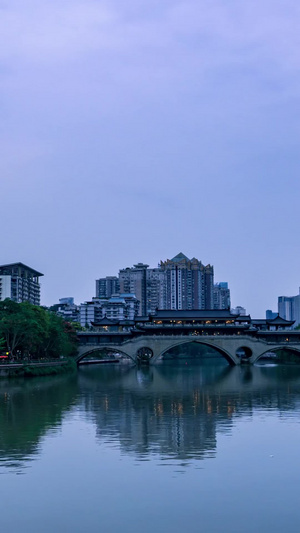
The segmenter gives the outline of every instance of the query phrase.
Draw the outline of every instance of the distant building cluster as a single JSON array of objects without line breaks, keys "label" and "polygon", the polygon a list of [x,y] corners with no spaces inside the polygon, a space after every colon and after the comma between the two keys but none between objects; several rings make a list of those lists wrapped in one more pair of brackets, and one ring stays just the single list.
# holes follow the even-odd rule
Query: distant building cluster
[{"label": "distant building cluster", "polygon": [[[133,321],[137,317],[146,317],[154,314],[159,310],[231,310],[231,313],[242,317],[247,315],[245,307],[239,306],[231,309],[230,292],[227,282],[214,283],[214,269],[212,265],[203,265],[201,261],[195,258],[190,259],[181,252],[174,257],[161,262],[156,268],[149,268],[148,264],[138,263],[130,267],[120,269],[117,276],[107,276],[96,280],[96,294],[92,299],[79,305],[75,305],[73,297],[61,298],[58,303],[49,308],[67,321],[78,322],[84,327],[88,327],[102,320],[122,321],[127,322]],[[28,302],[34,305],[40,305],[40,278],[43,274],[20,262],[0,265],[0,302],[8,298],[18,303]],[[300,326],[300,287],[299,294],[294,296],[278,296],[278,311],[266,310],[266,320],[273,320],[278,316],[285,320],[293,322],[293,327]]]},{"label": "distant building cluster", "polygon": [[[149,268],[148,264],[140,263],[120,270],[118,276],[107,276],[96,280],[96,295],[90,300],[79,305],[75,305],[73,297],[61,298],[58,303],[49,308],[67,321],[78,322],[84,327],[89,327],[94,323],[105,320],[128,322],[134,321],[136,317],[145,317],[156,314],[157,310],[231,310],[232,314],[242,317],[247,315],[245,307],[239,306],[231,309],[230,292],[227,282],[214,283],[214,269],[212,265],[203,265],[201,261],[195,258],[190,259],[181,252],[174,257],[160,262],[157,268]],[[0,302],[8,298],[18,303],[28,302],[34,305],[40,305],[40,278],[43,274],[20,262],[0,265]],[[278,296],[278,311],[266,310],[266,320],[274,320],[278,316],[285,320],[293,323],[293,327],[300,326],[300,287],[299,294],[294,296]]]},{"label": "distant building cluster", "polygon": [[[118,276],[109,276],[96,280],[96,298],[80,306],[80,321],[81,325],[89,324],[97,318],[111,317],[117,319],[123,316],[130,321],[133,309],[136,315],[145,317],[155,313],[157,309],[183,310],[204,309],[230,309],[230,291],[226,282],[214,283],[214,270],[212,265],[204,265],[196,258],[189,259],[182,252],[169,260],[161,261],[158,267],[150,269],[148,264],[140,263],[120,270]],[[118,307],[113,303],[118,303]]]},{"label": "distant building cluster", "polygon": [[[201,261],[195,258],[190,259],[181,252],[174,257],[160,262],[157,268],[149,268],[148,264],[140,263],[120,270],[118,276],[108,276],[96,280],[96,294],[92,299],[79,305],[75,305],[73,297],[61,298],[58,303],[49,308],[67,321],[75,321],[86,327],[102,319],[132,321],[136,316],[145,317],[152,315],[159,309],[181,310],[214,309],[230,309],[230,292],[227,282],[214,283],[214,270],[212,265],[203,265]],[[21,263],[14,263],[0,266],[0,301],[9,298],[19,303],[27,301],[35,305],[40,305],[40,289],[39,278],[44,275]]]}]

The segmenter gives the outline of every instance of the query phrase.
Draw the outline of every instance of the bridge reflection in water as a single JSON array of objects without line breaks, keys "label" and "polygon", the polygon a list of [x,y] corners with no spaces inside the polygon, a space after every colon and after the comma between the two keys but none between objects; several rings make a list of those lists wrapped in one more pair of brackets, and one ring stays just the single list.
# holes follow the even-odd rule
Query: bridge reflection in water
[{"label": "bridge reflection in water", "polygon": [[[77,375],[60,377],[38,378],[31,380],[2,380],[0,384],[0,471],[7,468],[22,471],[29,462],[39,457],[41,442],[45,440],[47,434],[52,435],[59,431],[64,418],[80,411],[80,417],[95,423],[98,443],[109,442],[121,447],[123,453],[135,456],[137,460],[143,460],[155,455],[160,457],[162,461],[172,458],[183,462],[215,456],[217,449],[218,435],[223,434],[231,435],[233,427],[244,417],[251,418],[256,411],[279,412],[282,417],[294,416],[300,406],[300,365],[230,366],[221,358],[218,362],[184,360],[150,367],[142,367],[123,365],[80,367]],[[72,450],[72,440],[67,444]]]},{"label": "bridge reflection in water", "polygon": [[92,414],[97,427],[98,440],[119,442],[124,453],[133,454],[141,460],[156,454],[163,460],[172,458],[186,462],[193,458],[198,459],[215,456],[217,448],[217,436],[221,433],[230,434],[239,417],[244,416],[251,417],[255,409],[286,412],[300,407],[300,366],[264,366],[232,367],[221,364],[166,364],[160,366],[136,368],[123,366],[118,367],[82,368],[79,372],[79,383],[87,412]]}]

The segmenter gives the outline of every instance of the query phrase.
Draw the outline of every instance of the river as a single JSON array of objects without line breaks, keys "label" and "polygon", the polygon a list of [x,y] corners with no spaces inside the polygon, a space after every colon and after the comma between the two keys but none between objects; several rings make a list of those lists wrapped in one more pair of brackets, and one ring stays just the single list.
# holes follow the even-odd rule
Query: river
[{"label": "river", "polygon": [[176,532],[219,533],[298,533],[300,529],[300,505],[299,500],[300,468],[299,454],[300,434],[300,365],[273,365],[230,367],[222,362],[166,362],[158,366],[137,368],[126,365],[97,365],[81,367],[76,375],[0,381],[0,443],[1,531],[40,533],[56,532],[151,533]]}]

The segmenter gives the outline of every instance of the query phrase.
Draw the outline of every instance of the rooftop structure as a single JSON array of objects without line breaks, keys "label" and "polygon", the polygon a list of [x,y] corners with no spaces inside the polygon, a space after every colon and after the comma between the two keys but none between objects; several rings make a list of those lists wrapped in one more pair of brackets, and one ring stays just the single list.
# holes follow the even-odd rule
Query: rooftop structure
[{"label": "rooftop structure", "polygon": [[246,315],[246,310],[245,308],[241,306],[237,306],[237,307],[231,309],[231,313],[234,314],[243,316]]}]

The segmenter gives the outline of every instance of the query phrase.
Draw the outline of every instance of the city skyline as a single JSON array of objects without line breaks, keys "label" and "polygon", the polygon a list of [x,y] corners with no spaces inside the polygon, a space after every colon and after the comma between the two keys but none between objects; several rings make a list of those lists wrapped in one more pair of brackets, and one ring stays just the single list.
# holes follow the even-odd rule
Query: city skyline
[{"label": "city skyline", "polygon": [[[199,261],[194,257],[191,259],[187,258],[181,251],[173,259],[162,261],[156,267],[152,267],[149,265],[140,262],[133,266],[118,270],[118,275],[106,275],[100,278],[94,280],[94,290],[93,294],[84,298],[80,301],[72,296],[60,295],[56,302],[52,301],[46,304],[42,301],[40,303],[40,296],[39,296],[37,305],[54,306],[59,302],[72,300],[74,305],[74,298],[76,301],[76,305],[83,304],[94,298],[109,298],[121,292],[128,292],[136,295],[136,291],[129,291],[130,287],[121,283],[121,288],[126,289],[127,287],[128,291],[120,290],[120,275],[129,271],[134,271],[139,269],[144,270],[143,269],[147,270],[149,266],[150,266],[149,271],[158,272],[162,272],[161,268],[166,264],[170,263],[179,257],[181,259],[183,258],[189,262],[193,261],[197,263]],[[228,282],[220,281],[215,281],[213,277],[214,265],[207,265],[204,269],[205,271],[207,268],[211,269],[212,273],[213,286],[217,293],[213,293],[212,307],[203,307],[206,309],[212,308],[219,309],[224,308],[233,309],[240,308],[245,311],[245,306],[241,304],[231,304],[230,307],[220,307],[221,303],[220,298],[230,299],[230,287],[228,287]],[[279,301],[294,300],[298,301],[299,297],[298,293],[294,294],[286,295],[277,295],[276,300],[276,304],[272,310],[266,308],[262,316],[265,317],[265,314],[275,315],[278,313],[284,318],[289,317],[289,312],[283,311],[283,306],[281,310]],[[0,289],[0,299],[4,299],[6,297],[10,297],[8,293],[5,293],[5,285],[3,286],[3,280],[1,278]],[[42,276],[44,275],[27,266],[19,262],[6,265],[3,267],[12,267],[15,265],[23,265],[25,268]],[[166,301],[161,305],[159,305],[159,300],[157,306],[148,312],[155,313],[155,309],[172,308],[166,305]],[[138,289],[139,300],[140,302],[142,296],[139,292],[142,289]],[[108,282],[108,287],[105,289],[103,284]],[[42,284],[39,280],[39,293]],[[105,290],[108,290],[108,294],[104,295]],[[72,294],[77,293],[74,290]],[[41,301],[43,299],[41,293]],[[200,309],[200,307],[196,307],[195,308]],[[102,293],[100,296],[99,292]]]},{"label": "city skyline", "polygon": [[[229,306],[222,307],[221,301],[230,298],[231,291],[228,282],[214,280],[214,266],[209,264],[206,267],[194,257],[191,259],[187,258],[181,251],[175,257],[170,260],[160,261],[156,267],[149,267],[150,265],[139,262],[131,267],[119,268],[118,275],[107,275],[94,280],[94,293],[79,301],[74,302],[74,296],[59,296],[56,302],[53,301],[47,304],[40,300],[41,283],[38,279],[38,299],[35,301],[29,297],[28,301],[35,304],[49,307],[64,303],[71,301],[77,305],[86,304],[86,302],[95,298],[109,298],[112,296],[116,296],[120,293],[128,293],[129,296],[138,294],[137,298],[141,305],[141,300],[145,301],[145,295],[142,295],[143,289],[136,287],[138,290],[131,290],[130,286],[130,282],[124,285],[124,281],[120,286],[120,280],[125,272],[137,272],[144,270],[151,273],[153,271],[157,278],[156,272],[162,273],[165,268],[165,266],[177,260],[185,262],[198,263],[203,267],[204,271],[212,272],[212,286],[214,290],[211,296],[211,306],[202,307],[202,309],[235,309],[241,308],[243,312],[247,311],[247,314],[251,315],[242,304],[232,304]],[[276,304],[272,310],[266,308],[262,317],[274,315],[275,317],[278,313],[282,318],[291,319],[290,313],[292,313],[284,307],[282,302],[294,301],[298,303],[300,291],[300,286],[298,293],[287,295],[277,295],[276,300]],[[0,281],[0,299],[10,298],[10,286],[6,288],[5,279],[10,276],[2,275]],[[161,302],[158,298],[156,305],[143,314],[155,313],[157,309],[170,309],[173,307],[167,305],[166,295]],[[32,272],[41,276],[45,276],[20,262],[2,265],[1,268],[6,275],[5,269],[17,266],[19,265]],[[298,314],[295,321],[299,324]],[[198,305],[195,309],[201,309]],[[157,292],[156,286],[153,291]],[[25,295],[25,301],[28,297]],[[20,301],[23,301],[21,296]],[[175,305],[174,309],[178,308]],[[41,300],[43,299],[41,293]],[[18,300],[14,297],[15,301]]]},{"label": "city skyline", "polygon": [[117,293],[134,294],[139,302],[139,315],[144,316],[155,313],[157,309],[230,309],[230,290],[227,282],[214,284],[214,270],[213,265],[204,265],[195,257],[189,258],[180,251],[175,257],[161,262],[156,268],[149,268],[149,265],[140,262],[124,269],[119,270],[118,277],[108,276],[96,280],[96,289],[95,296],[101,298],[107,298]]},{"label": "city skyline", "polygon": [[232,306],[243,305],[252,316],[263,317],[266,309],[276,309],[278,295],[296,295],[299,287],[300,257],[297,246],[300,223],[298,200],[300,192],[299,114],[300,60],[298,53],[300,6],[291,0],[273,0],[225,3],[221,0],[174,0],[141,2],[113,0],[28,1],[13,0],[0,6],[1,146],[2,223],[1,264],[21,261],[44,273],[41,285],[41,304],[50,305],[69,294],[79,303],[94,295],[94,280],[142,261],[155,268],[159,262],[181,250],[189,257],[198,256],[204,264],[214,264],[216,281],[228,281]]}]

